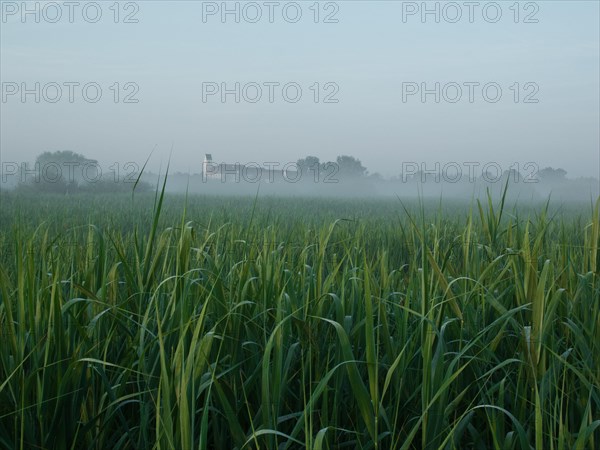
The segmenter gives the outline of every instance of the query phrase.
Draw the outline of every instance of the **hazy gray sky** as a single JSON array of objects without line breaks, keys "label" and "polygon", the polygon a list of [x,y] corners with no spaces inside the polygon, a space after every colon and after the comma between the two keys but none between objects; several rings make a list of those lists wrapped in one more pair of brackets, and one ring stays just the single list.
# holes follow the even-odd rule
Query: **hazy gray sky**
[{"label": "hazy gray sky", "polygon": [[[400,173],[403,162],[497,162],[504,167],[528,162],[567,169],[568,176],[598,176],[600,168],[599,143],[599,2],[593,1],[509,2],[478,2],[472,8],[461,1],[452,4],[427,2],[428,9],[440,8],[439,23],[433,13],[421,18],[422,2],[366,1],[323,2],[227,3],[227,9],[239,8],[239,24],[233,13],[221,18],[222,2],[181,1],[177,2],[147,1],[123,3],[99,2],[101,17],[94,23],[98,7],[82,1],[71,12],[65,2],[27,2],[27,9],[40,8],[39,24],[34,13],[22,16],[23,2],[2,2],[1,43],[1,161],[32,160],[44,150],[74,150],[107,165],[132,161],[142,164],[155,146],[151,169],[166,161],[173,144],[172,170],[200,172],[204,153],[211,153],[217,162],[288,162],[309,154],[327,161],[345,153],[358,157],[370,171],[390,176]],[[240,102],[232,92],[222,101],[220,94],[208,95],[209,89],[233,88],[240,82]],[[435,93],[407,95],[422,87],[433,90],[440,82],[440,103],[435,103]],[[34,92],[21,97],[22,86],[35,92],[35,83],[40,83],[38,104]],[[103,89],[100,100],[92,104],[95,85]],[[298,85],[302,91],[301,99],[291,103]],[[87,83],[98,83],[87,90],[87,101],[81,87]],[[80,85],[72,85],[73,102],[69,101],[69,81]],[[493,103],[497,87],[501,88],[501,99]],[[256,84],[262,88],[262,96],[252,104],[257,95]],[[61,87],[62,96],[54,103],[58,93],[55,82]],[[453,104],[459,86],[463,96]],[[125,103],[128,94],[139,103]]]}]

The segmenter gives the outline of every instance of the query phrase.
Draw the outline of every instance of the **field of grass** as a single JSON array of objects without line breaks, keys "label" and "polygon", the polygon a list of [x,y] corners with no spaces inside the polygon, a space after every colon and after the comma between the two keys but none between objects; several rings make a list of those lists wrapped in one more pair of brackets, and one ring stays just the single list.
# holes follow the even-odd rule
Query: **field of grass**
[{"label": "field of grass", "polygon": [[450,203],[352,200],[162,196],[158,194],[102,196],[21,196],[8,193],[0,195],[0,448],[13,449],[435,449],[600,449],[600,202],[568,207],[542,204],[517,207],[500,199]]}]

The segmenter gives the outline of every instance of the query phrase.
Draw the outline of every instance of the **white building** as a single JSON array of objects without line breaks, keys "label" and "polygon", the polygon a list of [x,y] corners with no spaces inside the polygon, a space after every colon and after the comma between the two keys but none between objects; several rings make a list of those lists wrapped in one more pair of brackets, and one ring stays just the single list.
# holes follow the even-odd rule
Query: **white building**
[{"label": "white building", "polygon": [[295,164],[288,164],[284,165],[273,163],[264,163],[264,166],[255,162],[244,164],[236,163],[232,164],[226,163],[217,163],[213,161],[212,154],[206,154],[202,166],[202,176],[204,181],[213,180],[218,180],[222,182],[273,182],[279,180],[284,180],[290,182],[294,182],[299,181],[299,175]]}]

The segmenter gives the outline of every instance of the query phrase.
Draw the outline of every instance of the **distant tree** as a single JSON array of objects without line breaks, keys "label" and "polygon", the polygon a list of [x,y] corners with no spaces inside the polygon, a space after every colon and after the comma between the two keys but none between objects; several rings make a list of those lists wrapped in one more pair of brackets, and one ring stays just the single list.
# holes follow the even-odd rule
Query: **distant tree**
[{"label": "distant tree", "polygon": [[546,167],[538,172],[538,176],[540,180],[550,182],[561,182],[566,180],[566,176],[567,172],[563,169],[559,168],[554,170],[552,167]]},{"label": "distant tree", "polygon": [[502,180],[504,183],[507,179],[510,183],[518,183],[522,182],[523,178],[521,174],[518,170],[514,169],[508,169],[503,172],[502,176]]},{"label": "distant tree", "polygon": [[315,170],[320,166],[320,161],[318,157],[314,156],[307,156],[304,158],[298,159],[297,162],[298,167],[304,171],[304,169],[310,169],[308,168]]},{"label": "distant tree", "polygon": [[341,177],[350,178],[355,178],[362,177],[367,175],[367,170],[362,164],[359,160],[351,156],[346,155],[342,155],[337,157],[336,161],[339,168],[339,172]]},{"label": "distant tree", "polygon": [[[97,161],[71,151],[42,152],[36,159],[33,167],[27,164],[26,172],[21,174],[21,179],[24,183],[19,187],[23,190],[37,192],[67,193],[82,192],[119,192],[132,191],[134,184],[131,176],[115,179],[114,174],[103,176]],[[136,187],[136,191],[148,190],[149,184],[140,182]]]},{"label": "distant tree", "polygon": [[319,174],[321,167],[319,158],[315,156],[307,156],[304,158],[298,159],[296,163],[304,181],[308,181],[314,178],[314,179],[318,180]]},{"label": "distant tree", "polygon": [[42,153],[36,158],[36,162],[41,163],[55,163],[59,164],[68,163],[78,163],[82,164],[89,163],[97,163],[96,160],[89,159],[82,155],[72,151],[68,150],[64,150],[60,151],[56,151],[52,152],[47,151]]},{"label": "distant tree", "polygon": [[383,176],[380,173],[376,172],[368,175],[369,180],[379,182],[384,181],[384,180]]},{"label": "distant tree", "polygon": [[21,176],[21,180],[27,184],[29,188],[35,191],[39,191],[59,193],[65,193],[77,190],[79,183],[84,182],[84,172],[86,165],[92,165],[93,172],[96,168],[97,161],[89,159],[80,154],[68,150],[66,151],[44,152],[37,157],[33,166],[27,165],[25,170]]},{"label": "distant tree", "polygon": [[85,181],[86,176],[94,176],[91,174],[85,174],[87,168],[91,167],[91,172],[97,171],[97,161],[92,159],[87,158],[81,154],[66,150],[65,151],[45,152],[39,155],[36,159],[36,164],[40,164],[40,170],[42,175],[46,172],[46,177],[48,182],[52,175],[56,175],[60,166],[60,173],[57,174],[68,184],[78,184]]}]

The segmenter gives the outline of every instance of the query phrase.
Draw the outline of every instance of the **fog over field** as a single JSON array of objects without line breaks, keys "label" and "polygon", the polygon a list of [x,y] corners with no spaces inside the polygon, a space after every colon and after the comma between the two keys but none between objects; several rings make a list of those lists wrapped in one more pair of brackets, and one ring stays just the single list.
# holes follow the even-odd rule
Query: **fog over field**
[{"label": "fog over field", "polygon": [[68,150],[98,161],[105,174],[129,163],[140,168],[155,149],[147,170],[156,173],[170,161],[172,172],[200,173],[206,152],[219,163],[238,164],[279,162],[279,168],[312,154],[325,163],[343,155],[355,156],[371,172],[390,179],[408,171],[413,164],[429,170],[457,163],[467,175],[468,165],[477,163],[476,174],[480,178],[485,164],[499,165],[501,172],[514,169],[526,174],[549,167],[565,169],[569,178],[598,177],[600,168],[599,139],[599,4],[591,1],[499,2],[380,2],[375,5],[361,1],[308,3],[280,2],[124,2],[108,5],[2,1],[2,45],[1,162],[33,162],[42,152]]},{"label": "fog over field", "polygon": [[146,169],[151,157],[141,166],[131,162],[121,166],[117,164],[110,166],[107,173],[98,161],[70,151],[57,151],[40,154],[33,163],[3,163],[2,189],[15,193],[76,195],[82,193],[118,193],[151,191],[164,184],[165,192],[223,196],[234,195],[254,196],[260,194],[268,196],[354,198],[384,198],[388,197],[419,198],[431,197],[470,200],[491,195],[498,198],[508,188],[508,198],[519,199],[523,202],[543,202],[552,197],[553,201],[579,203],[593,201],[600,193],[600,181],[594,177],[568,178],[565,169],[546,167],[540,170],[534,163],[527,163],[524,171],[516,166],[504,171],[498,163],[487,163],[482,166],[478,162],[435,164],[429,168],[426,164],[405,163],[399,175],[387,178],[378,173],[370,173],[358,158],[347,155],[338,156],[335,161],[321,162],[317,156],[308,156],[283,165],[277,162],[234,164],[214,161],[211,154],[206,154],[199,173],[169,172],[170,164],[156,174]]},{"label": "fog over field", "polygon": [[566,450],[600,450],[600,3],[596,1],[163,1],[0,1],[0,449],[171,449]]}]

